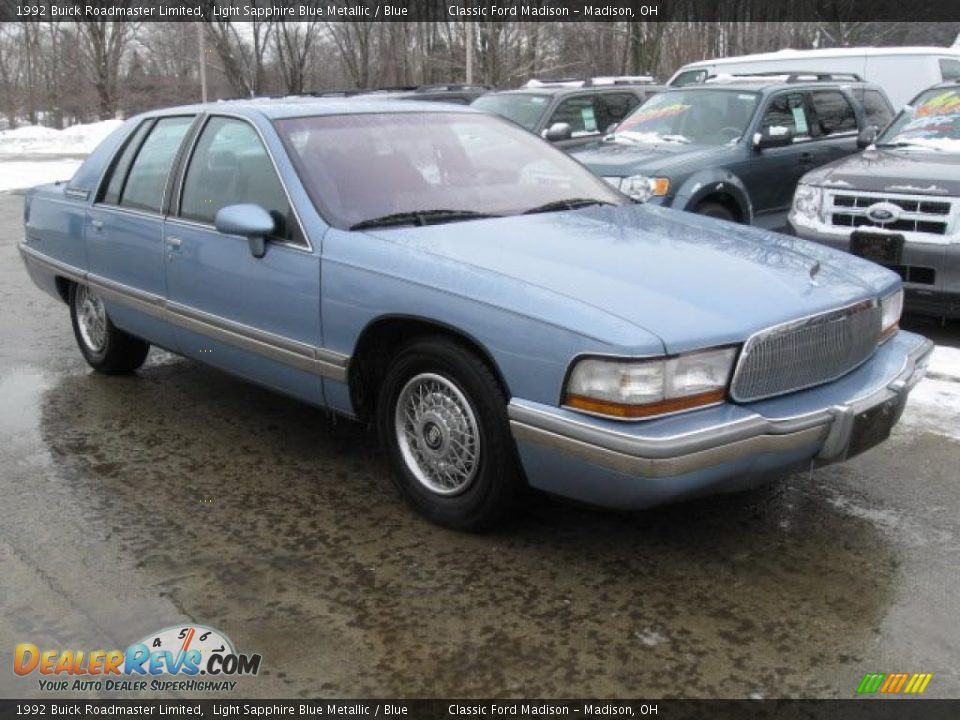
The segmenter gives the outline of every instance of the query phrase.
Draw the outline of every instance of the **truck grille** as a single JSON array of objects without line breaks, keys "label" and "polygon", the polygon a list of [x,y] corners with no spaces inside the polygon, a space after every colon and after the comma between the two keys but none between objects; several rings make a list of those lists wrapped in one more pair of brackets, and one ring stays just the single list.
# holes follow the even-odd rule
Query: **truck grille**
[{"label": "truck grille", "polygon": [[[881,194],[854,194],[837,192],[832,194],[832,204],[831,225],[843,227],[874,227],[899,232],[914,232],[938,235],[946,234],[953,204],[948,200],[933,200],[920,197],[898,196],[885,196]],[[871,220],[865,213],[870,206],[882,202],[896,206],[902,211],[901,216],[892,222],[880,223]]]},{"label": "truck grille", "polygon": [[807,388],[837,379],[863,363],[876,349],[880,334],[881,315],[878,303],[873,299],[840,309],[783,324],[756,333],[744,345],[731,385],[731,396],[736,401],[747,402]]}]

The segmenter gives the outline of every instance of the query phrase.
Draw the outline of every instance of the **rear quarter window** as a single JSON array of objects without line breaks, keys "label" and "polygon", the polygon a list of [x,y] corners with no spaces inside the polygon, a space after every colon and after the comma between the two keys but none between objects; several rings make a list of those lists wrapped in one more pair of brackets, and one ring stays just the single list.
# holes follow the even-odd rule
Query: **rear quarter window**
[{"label": "rear quarter window", "polygon": [[868,126],[875,126],[881,129],[885,127],[893,117],[893,113],[887,101],[879,91],[873,90],[865,90],[863,94],[862,101],[863,108],[866,116],[866,122]]},{"label": "rear quarter window", "polygon": [[947,58],[941,58],[939,62],[942,80],[947,81],[960,80],[960,60]]}]

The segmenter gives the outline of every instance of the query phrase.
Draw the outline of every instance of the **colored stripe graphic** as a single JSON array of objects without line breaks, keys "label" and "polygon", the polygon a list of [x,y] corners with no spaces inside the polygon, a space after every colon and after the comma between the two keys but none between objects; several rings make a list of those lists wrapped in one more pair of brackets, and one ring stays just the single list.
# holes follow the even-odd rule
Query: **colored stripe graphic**
[{"label": "colored stripe graphic", "polygon": [[922,694],[932,679],[932,673],[866,673],[857,688],[857,694],[873,694],[878,692],[882,694]]}]

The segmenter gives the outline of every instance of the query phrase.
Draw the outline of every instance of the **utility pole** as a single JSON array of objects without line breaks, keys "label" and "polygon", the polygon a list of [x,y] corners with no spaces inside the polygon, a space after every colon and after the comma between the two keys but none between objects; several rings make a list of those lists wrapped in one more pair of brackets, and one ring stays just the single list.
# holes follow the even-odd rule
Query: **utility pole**
[{"label": "utility pole", "polygon": [[199,70],[201,85],[201,94],[203,103],[207,103],[207,83],[205,57],[205,44],[204,23],[201,21],[197,23],[198,31]]},{"label": "utility pole", "polygon": [[472,84],[473,80],[473,22],[468,19],[465,23],[466,65],[466,84]]}]

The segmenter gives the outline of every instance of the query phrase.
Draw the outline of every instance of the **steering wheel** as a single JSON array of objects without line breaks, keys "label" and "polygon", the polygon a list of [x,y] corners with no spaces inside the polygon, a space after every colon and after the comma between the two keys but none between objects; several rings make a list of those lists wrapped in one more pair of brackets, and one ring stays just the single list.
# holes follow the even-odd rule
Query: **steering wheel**
[{"label": "steering wheel", "polygon": [[718,135],[724,136],[725,135],[729,135],[729,139],[731,140],[735,138],[740,137],[744,132],[740,129],[732,126],[728,126],[723,128],[718,131]]}]

